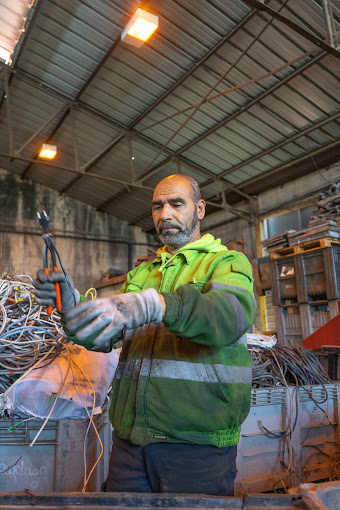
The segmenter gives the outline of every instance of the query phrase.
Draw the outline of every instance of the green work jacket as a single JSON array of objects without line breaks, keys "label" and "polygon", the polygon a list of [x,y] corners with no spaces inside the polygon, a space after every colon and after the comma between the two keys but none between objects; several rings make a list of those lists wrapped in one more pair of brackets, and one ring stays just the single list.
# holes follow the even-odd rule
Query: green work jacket
[{"label": "green work jacket", "polygon": [[125,332],[122,350],[113,383],[110,417],[113,426],[120,437],[139,445],[162,441],[214,445],[219,447],[237,445],[241,424],[249,413],[251,388],[251,358],[247,350],[245,332],[252,326],[256,304],[253,293],[253,281],[250,263],[242,253],[229,250],[207,233],[197,241],[185,246],[172,255],[167,252],[165,247],[158,250],[156,259],[152,262],[145,262],[128,273],[127,279],[122,288],[122,292],[138,292],[145,289],[152,288],[163,294],[167,305],[164,323],[153,323]]}]

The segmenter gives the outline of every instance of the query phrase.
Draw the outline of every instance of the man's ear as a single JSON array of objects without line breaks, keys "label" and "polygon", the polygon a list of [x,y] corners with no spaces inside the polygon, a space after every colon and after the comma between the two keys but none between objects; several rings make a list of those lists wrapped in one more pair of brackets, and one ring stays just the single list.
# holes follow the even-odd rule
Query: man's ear
[{"label": "man's ear", "polygon": [[200,199],[197,204],[196,206],[197,208],[197,215],[199,220],[201,220],[204,218],[205,214],[205,207],[206,205],[204,200],[202,199]]}]

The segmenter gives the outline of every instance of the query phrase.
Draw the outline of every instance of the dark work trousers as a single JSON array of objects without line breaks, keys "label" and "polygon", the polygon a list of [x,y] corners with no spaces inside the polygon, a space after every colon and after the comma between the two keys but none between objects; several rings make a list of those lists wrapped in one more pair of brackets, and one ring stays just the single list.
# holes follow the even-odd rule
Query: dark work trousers
[{"label": "dark work trousers", "polygon": [[152,443],[145,446],[134,445],[130,441],[121,439],[114,433],[113,447],[110,459],[109,472],[105,488],[106,492],[181,493],[200,493],[209,495],[232,496],[234,492],[234,481],[236,474],[236,460],[237,446],[219,448],[209,445],[198,445],[179,443]]}]

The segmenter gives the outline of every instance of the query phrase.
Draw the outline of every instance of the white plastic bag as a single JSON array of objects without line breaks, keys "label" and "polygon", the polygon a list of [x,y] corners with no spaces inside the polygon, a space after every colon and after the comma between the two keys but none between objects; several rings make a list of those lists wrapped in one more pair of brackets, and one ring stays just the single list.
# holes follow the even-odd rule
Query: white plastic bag
[{"label": "white plastic bag", "polygon": [[10,389],[6,398],[5,407],[11,414],[27,415],[45,419],[49,413],[63,381],[65,380],[63,387],[51,416],[52,419],[75,418],[83,418],[88,417],[86,407],[90,413],[94,406],[94,414],[99,414],[112,381],[118,362],[119,356],[114,350],[108,354],[89,351],[79,345],[68,345],[68,350],[59,355],[48,365],[35,369]]}]

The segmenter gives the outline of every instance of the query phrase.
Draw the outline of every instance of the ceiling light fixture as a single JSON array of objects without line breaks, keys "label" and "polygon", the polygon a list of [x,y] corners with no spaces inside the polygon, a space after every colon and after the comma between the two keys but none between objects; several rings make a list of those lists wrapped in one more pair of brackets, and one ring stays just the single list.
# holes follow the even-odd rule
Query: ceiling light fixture
[{"label": "ceiling light fixture", "polygon": [[57,146],[55,145],[46,144],[42,144],[42,147],[38,157],[40,157],[48,159],[52,159],[56,156],[57,152]]},{"label": "ceiling light fixture", "polygon": [[137,47],[141,47],[150,37],[158,27],[158,16],[152,14],[140,8],[138,8],[122,32],[121,36],[121,40],[129,44],[133,45]]}]

